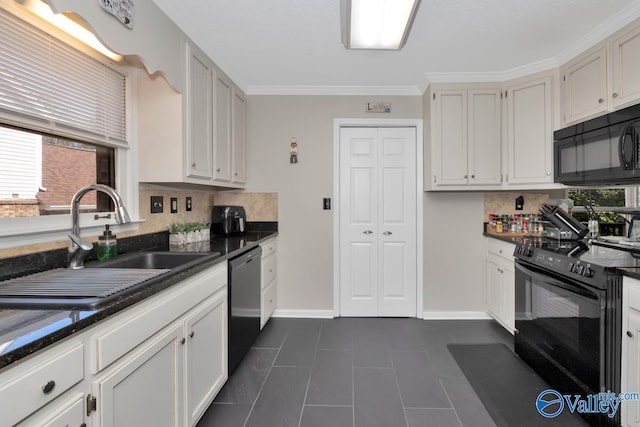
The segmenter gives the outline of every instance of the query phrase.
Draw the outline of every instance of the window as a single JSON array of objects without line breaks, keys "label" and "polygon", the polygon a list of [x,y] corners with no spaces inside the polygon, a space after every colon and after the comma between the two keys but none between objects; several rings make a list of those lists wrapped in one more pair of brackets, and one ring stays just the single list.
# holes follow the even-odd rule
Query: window
[{"label": "window", "polygon": [[[76,190],[91,183],[100,183],[114,187],[114,149],[76,141],[0,126],[0,218],[28,217],[61,214],[68,214],[72,197]],[[102,193],[91,192],[82,199],[81,212],[107,212],[112,210],[110,198]]]},{"label": "window", "polygon": [[[588,203],[595,208],[609,208],[609,210],[600,209],[596,209],[599,223],[625,223],[624,217],[613,212],[617,208],[623,208],[627,207],[627,190],[623,187],[616,187],[614,188],[586,189],[578,188],[570,189],[567,193],[568,197],[574,201],[574,206],[581,208]],[[586,223],[588,219],[587,212],[581,209],[572,213],[575,218]]]},{"label": "window", "polygon": [[[134,220],[138,217],[137,178],[135,174],[135,149],[131,142],[127,125],[130,115],[128,109],[133,91],[129,84],[129,68],[124,64],[117,64],[73,40],[67,35],[24,9],[19,3],[7,2],[0,7],[0,248],[65,239],[70,227],[69,206],[73,194],[84,185],[97,182],[117,188]],[[82,201],[80,224],[85,235],[96,235],[105,224],[113,221],[95,213],[112,211],[108,195],[86,194]],[[119,228],[124,231],[136,229],[134,225]]]}]

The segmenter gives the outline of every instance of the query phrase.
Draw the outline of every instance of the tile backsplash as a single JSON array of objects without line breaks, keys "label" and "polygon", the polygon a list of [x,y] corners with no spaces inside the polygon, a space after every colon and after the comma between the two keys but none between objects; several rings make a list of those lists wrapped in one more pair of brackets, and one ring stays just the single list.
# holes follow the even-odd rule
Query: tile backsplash
[{"label": "tile backsplash", "polygon": [[[503,214],[521,213],[526,214],[531,214],[538,213],[538,208],[540,204],[548,203],[552,203],[556,200],[564,197],[564,190],[550,190],[552,191],[530,192],[484,192],[484,206],[483,221],[488,221],[490,213]],[[520,196],[524,198],[523,211],[515,211],[515,199]]]}]

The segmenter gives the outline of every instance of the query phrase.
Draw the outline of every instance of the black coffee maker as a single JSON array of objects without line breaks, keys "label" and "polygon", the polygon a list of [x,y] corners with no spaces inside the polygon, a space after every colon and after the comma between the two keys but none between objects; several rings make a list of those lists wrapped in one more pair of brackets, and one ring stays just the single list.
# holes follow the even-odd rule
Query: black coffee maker
[{"label": "black coffee maker", "polygon": [[214,205],[212,208],[211,221],[211,234],[226,236],[233,235],[244,234],[246,225],[246,213],[244,207],[240,206],[218,205]]}]

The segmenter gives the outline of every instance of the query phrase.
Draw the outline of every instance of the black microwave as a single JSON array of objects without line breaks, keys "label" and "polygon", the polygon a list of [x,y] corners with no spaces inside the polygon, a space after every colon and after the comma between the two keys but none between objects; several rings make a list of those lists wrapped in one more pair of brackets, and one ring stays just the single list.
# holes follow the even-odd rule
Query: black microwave
[{"label": "black microwave", "polygon": [[558,130],[554,132],[554,182],[571,186],[608,185],[629,185],[640,182],[640,104]]}]

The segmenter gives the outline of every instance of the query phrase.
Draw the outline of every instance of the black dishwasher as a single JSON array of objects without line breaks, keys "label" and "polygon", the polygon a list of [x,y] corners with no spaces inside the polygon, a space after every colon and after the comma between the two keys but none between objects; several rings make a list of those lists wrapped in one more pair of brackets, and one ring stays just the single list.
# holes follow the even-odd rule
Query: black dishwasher
[{"label": "black dishwasher", "polygon": [[229,280],[228,355],[228,373],[231,374],[251,347],[260,332],[260,307],[261,277],[261,256],[262,250],[259,246],[229,260]]}]

